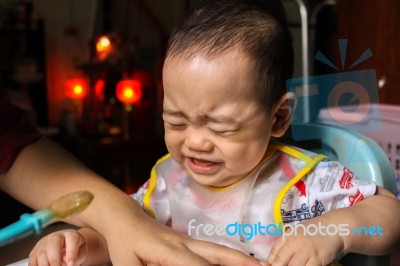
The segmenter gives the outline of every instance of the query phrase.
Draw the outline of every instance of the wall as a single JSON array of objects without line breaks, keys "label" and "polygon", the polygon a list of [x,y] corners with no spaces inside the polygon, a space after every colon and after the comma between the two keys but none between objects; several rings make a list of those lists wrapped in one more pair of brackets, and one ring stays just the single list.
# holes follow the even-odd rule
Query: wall
[{"label": "wall", "polygon": [[[34,0],[34,9],[38,16],[44,20],[45,26],[46,64],[46,73],[49,110],[49,118],[50,124],[56,124],[60,114],[60,107],[65,98],[64,91],[64,83],[66,79],[77,74],[74,68],[74,60],[85,60],[88,56],[88,43],[93,31],[95,12],[95,8],[98,1],[94,0],[87,0],[83,1],[73,0],[66,1],[60,0]],[[73,30],[75,27],[77,31],[74,34]]]},{"label": "wall", "polygon": [[398,73],[400,69],[400,51],[398,48],[400,41],[400,1],[396,0],[371,0],[367,1],[361,0],[338,0],[338,37],[349,39],[349,53],[347,59],[350,64],[356,60],[366,49],[370,48],[373,53],[373,57],[362,63],[359,67],[354,68],[354,70],[371,68],[376,70],[376,77],[378,82],[380,102],[390,104],[400,104],[400,91],[398,87]]}]

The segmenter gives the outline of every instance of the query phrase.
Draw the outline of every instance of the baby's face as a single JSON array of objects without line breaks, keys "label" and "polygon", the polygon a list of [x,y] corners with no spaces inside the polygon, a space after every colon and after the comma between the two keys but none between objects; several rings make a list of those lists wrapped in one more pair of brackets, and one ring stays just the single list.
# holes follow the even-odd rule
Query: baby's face
[{"label": "baby's face", "polygon": [[270,138],[273,116],[268,114],[258,101],[257,96],[253,89],[254,80],[252,63],[242,54],[233,51],[224,53],[216,58],[208,59],[200,55],[185,60],[178,57],[169,58],[165,63],[163,72],[164,92],[163,117],[165,129],[165,139],[168,150],[174,159],[185,167],[187,171],[198,183],[209,186],[227,186],[239,180],[252,170],[261,160],[267,148]]}]

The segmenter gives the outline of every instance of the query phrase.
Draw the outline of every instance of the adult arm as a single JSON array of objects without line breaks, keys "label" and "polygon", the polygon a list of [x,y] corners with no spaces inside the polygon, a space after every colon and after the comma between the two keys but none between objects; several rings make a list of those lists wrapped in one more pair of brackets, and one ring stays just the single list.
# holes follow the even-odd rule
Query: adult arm
[{"label": "adult arm", "polygon": [[0,176],[0,187],[9,194],[33,209],[39,209],[44,208],[55,199],[68,193],[79,190],[88,190],[94,194],[95,199],[86,210],[68,221],[78,226],[85,226],[90,227],[101,233],[107,243],[113,265],[142,265],[142,262],[150,262],[162,265],[207,265],[211,262],[229,265],[258,265],[257,261],[238,252],[216,244],[195,240],[178,234],[166,227],[160,225],[144,213],[138,204],[122,191],[97,175],[54,142],[43,137],[38,141],[27,146],[20,152],[9,170]]}]

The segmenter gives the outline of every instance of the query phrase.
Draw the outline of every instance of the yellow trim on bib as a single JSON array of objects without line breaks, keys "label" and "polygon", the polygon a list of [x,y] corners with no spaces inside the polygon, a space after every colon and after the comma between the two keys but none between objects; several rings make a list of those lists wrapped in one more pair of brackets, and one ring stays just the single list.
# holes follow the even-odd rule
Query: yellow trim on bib
[{"label": "yellow trim on bib", "polygon": [[[289,182],[285,184],[283,188],[279,192],[274,202],[273,213],[275,222],[278,227],[280,222],[283,226],[283,221],[281,213],[281,205],[284,197],[289,190],[293,186],[307,174],[312,169],[321,161],[327,157],[325,155],[319,154],[313,157],[311,157],[291,147],[275,141],[271,143],[274,149],[271,149],[271,152],[261,161],[263,162],[270,158],[273,153],[272,150],[276,149],[281,151],[305,162],[306,164]],[[160,164],[166,160],[171,157],[169,153],[157,161],[154,167],[152,168],[150,177],[149,186],[143,198],[144,207],[147,213],[155,219],[156,217],[154,212],[151,207],[150,203],[150,199],[153,192],[156,186],[157,182],[157,178],[156,167]],[[236,182],[230,185],[223,187],[207,187],[214,190],[221,190],[228,189],[242,180],[242,178]]]},{"label": "yellow trim on bib", "polygon": [[293,186],[307,174],[317,164],[323,159],[327,158],[325,155],[319,154],[313,157],[308,156],[293,148],[280,144],[276,144],[276,148],[281,151],[306,162],[306,165],[298,172],[296,176],[289,181],[279,192],[275,200],[273,210],[273,214],[276,225],[279,226],[280,223],[283,227],[283,221],[281,213],[281,205],[284,197],[289,190]]},{"label": "yellow trim on bib", "polygon": [[151,207],[150,202],[151,195],[153,192],[157,182],[156,167],[163,162],[169,158],[170,158],[170,154],[167,154],[158,160],[153,168],[152,168],[150,176],[150,181],[149,186],[143,198],[143,204],[145,209],[147,213],[155,219],[156,219],[155,213],[154,212]]},{"label": "yellow trim on bib", "polygon": [[283,152],[306,162],[311,162],[313,158],[289,146],[287,146],[281,143],[275,143],[275,148]]}]

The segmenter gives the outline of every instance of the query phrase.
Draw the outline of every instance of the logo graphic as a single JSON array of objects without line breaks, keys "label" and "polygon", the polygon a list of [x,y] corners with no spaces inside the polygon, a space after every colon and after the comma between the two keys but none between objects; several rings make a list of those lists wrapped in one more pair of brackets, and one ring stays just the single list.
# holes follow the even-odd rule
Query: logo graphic
[{"label": "logo graphic", "polygon": [[[369,123],[370,117],[380,118],[379,101],[377,86],[376,73],[374,69],[352,71],[350,70],[372,56],[372,50],[368,49],[352,64],[347,69],[345,62],[348,40],[346,39],[338,39],[341,62],[341,71],[324,55],[319,50],[316,55],[315,59],[338,71],[338,73],[289,79],[286,84],[287,91],[295,95],[295,106],[292,116],[292,136],[295,141],[309,140],[321,138],[318,132],[309,132],[309,130],[303,130],[302,127],[295,127],[296,123],[314,122],[318,116],[320,122],[337,125],[356,132],[366,132],[377,131],[381,129],[381,124],[380,119],[374,119],[374,123]],[[343,145],[347,140],[330,139],[329,142],[333,145]]]},{"label": "logo graphic", "polygon": [[[379,103],[375,70],[371,69],[365,70],[349,71],[330,74],[291,79],[287,81],[287,91],[295,94],[297,101],[297,106],[293,113],[292,122],[299,122],[308,121],[309,118],[304,115],[315,116],[321,109],[325,111],[326,118],[334,123],[359,132],[375,131],[380,128],[380,124],[374,124],[374,126],[364,126],[369,116],[373,111],[375,115],[379,115],[379,110],[373,105]],[[345,62],[348,40],[344,39],[339,39],[339,46],[342,70],[345,70]],[[368,49],[346,70],[350,70],[372,56],[372,51]],[[318,51],[315,57],[316,60],[320,61],[336,70],[339,70],[328,58]],[[295,132],[294,136],[295,140],[302,140],[307,139],[307,136],[301,132]],[[311,107],[312,111],[309,114],[304,110]]]},{"label": "logo graphic", "polygon": [[361,226],[357,228],[350,229],[349,224],[330,224],[324,225],[319,222],[316,224],[304,224],[297,221],[291,223],[265,224],[259,222],[251,224],[247,223],[242,224],[236,221],[228,224],[220,224],[216,225],[208,223],[207,224],[197,223],[196,219],[189,220],[188,229],[188,236],[198,237],[202,236],[208,237],[216,235],[220,237],[225,235],[233,237],[238,236],[245,241],[251,241],[255,236],[287,237],[294,235],[315,236],[315,235],[330,236],[336,235],[347,236],[351,233],[358,235],[369,236],[383,236],[383,228],[380,226]]}]

